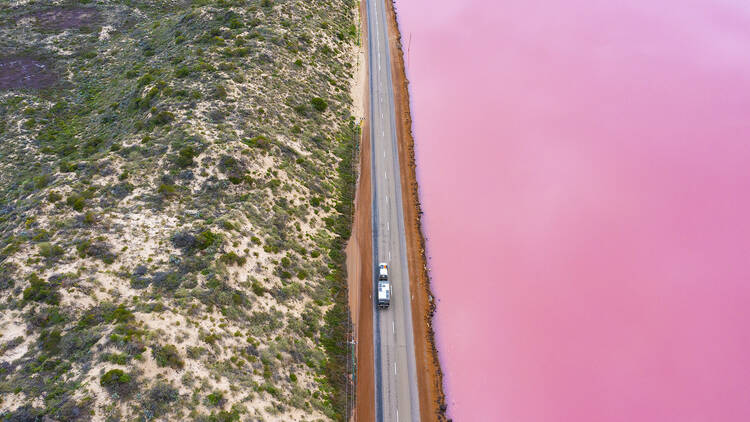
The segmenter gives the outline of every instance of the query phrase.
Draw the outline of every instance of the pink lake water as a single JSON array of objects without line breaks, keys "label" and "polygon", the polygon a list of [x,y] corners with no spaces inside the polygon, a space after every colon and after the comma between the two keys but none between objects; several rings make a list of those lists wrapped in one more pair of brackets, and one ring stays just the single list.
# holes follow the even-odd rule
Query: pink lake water
[{"label": "pink lake water", "polygon": [[636,0],[619,2],[600,0],[396,0],[407,57],[420,184],[434,293],[439,301],[435,325],[451,417],[458,421],[568,422],[609,421],[750,421],[750,3],[743,0]]}]

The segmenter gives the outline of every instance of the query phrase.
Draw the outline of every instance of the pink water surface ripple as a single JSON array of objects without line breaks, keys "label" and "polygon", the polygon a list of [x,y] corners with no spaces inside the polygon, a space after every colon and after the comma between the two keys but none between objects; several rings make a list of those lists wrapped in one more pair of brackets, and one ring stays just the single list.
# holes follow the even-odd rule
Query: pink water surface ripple
[{"label": "pink water surface ripple", "polygon": [[750,2],[726,0],[589,0],[395,0],[407,55],[420,185],[433,287],[439,301],[436,322],[438,345],[444,369],[450,416],[459,421],[549,422],[554,421],[750,421]]}]

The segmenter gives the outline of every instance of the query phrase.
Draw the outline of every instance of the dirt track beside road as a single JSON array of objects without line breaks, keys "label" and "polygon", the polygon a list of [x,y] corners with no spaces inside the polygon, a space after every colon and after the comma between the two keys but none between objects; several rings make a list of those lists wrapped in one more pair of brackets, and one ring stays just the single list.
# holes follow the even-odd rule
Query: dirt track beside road
[{"label": "dirt track beside road", "polygon": [[[354,328],[354,337],[356,344],[357,375],[355,388],[356,404],[351,421],[375,421],[374,382],[374,356],[373,339],[372,290],[373,283],[372,276],[372,198],[370,128],[368,119],[369,113],[369,81],[361,86],[364,91],[362,98],[365,118],[361,127],[359,175],[355,200],[355,207],[351,237],[347,245],[347,267],[349,290],[349,302]],[[367,28],[366,7],[364,1],[360,5],[361,28]],[[363,46],[367,46],[367,33],[364,29],[361,41]],[[365,61],[359,65],[367,67],[367,54],[364,54]]]}]

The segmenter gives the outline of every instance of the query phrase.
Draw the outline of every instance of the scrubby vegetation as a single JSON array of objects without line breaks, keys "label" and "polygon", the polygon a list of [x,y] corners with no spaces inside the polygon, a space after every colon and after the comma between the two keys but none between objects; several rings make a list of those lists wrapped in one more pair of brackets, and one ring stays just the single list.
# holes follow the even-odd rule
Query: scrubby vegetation
[{"label": "scrubby vegetation", "polygon": [[344,244],[350,233],[359,129],[349,93],[355,69],[357,7],[354,0],[58,0],[41,2],[0,0],[0,397],[0,420],[192,420],[199,421],[344,420],[347,412],[348,357]]}]

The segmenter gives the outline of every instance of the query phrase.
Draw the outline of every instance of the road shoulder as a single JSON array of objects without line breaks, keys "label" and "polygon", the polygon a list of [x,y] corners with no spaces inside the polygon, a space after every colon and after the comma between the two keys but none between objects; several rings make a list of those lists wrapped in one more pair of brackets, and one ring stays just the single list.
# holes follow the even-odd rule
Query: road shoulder
[{"label": "road shoulder", "polygon": [[349,300],[356,344],[355,352],[357,365],[355,385],[355,407],[350,421],[375,421],[374,356],[372,298],[372,199],[370,129],[369,114],[370,110],[369,67],[367,50],[368,46],[366,1],[362,0],[359,10],[360,24],[362,29],[361,42],[362,48],[361,59],[359,64],[364,71],[364,81],[354,88],[363,90],[361,97],[364,118],[361,126],[359,174],[357,185],[352,233],[347,246],[347,271],[350,296]]}]

